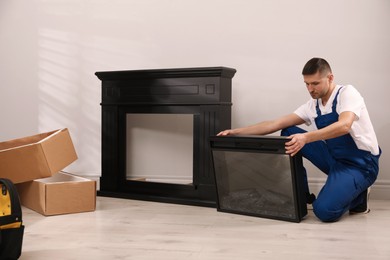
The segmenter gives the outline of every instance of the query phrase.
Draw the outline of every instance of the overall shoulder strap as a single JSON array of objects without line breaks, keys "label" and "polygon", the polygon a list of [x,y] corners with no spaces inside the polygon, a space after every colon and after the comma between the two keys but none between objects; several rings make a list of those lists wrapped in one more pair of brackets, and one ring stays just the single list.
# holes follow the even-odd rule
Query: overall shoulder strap
[{"label": "overall shoulder strap", "polygon": [[338,90],[333,101],[332,106],[332,111],[336,112],[337,100],[340,90],[345,86],[341,86]]}]

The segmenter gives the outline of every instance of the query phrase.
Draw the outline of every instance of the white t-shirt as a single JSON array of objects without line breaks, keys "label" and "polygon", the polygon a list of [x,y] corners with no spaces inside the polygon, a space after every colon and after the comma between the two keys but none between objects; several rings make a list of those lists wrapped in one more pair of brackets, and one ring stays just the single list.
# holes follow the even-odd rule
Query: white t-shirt
[{"label": "white t-shirt", "polygon": [[[369,151],[374,155],[379,155],[379,148],[377,139],[363,98],[357,90],[351,85],[341,86],[343,85],[337,85],[334,90],[325,106],[322,105],[321,99],[319,99],[319,105],[322,115],[324,115],[332,112],[332,107],[333,101],[338,90],[342,87],[338,96],[337,101],[336,112],[339,114],[345,111],[353,112],[356,116],[351,128],[350,133],[358,148],[362,150]],[[317,117],[316,107],[317,103],[317,99],[311,99],[293,112],[305,121],[307,125],[311,125],[317,130],[314,119]]]}]

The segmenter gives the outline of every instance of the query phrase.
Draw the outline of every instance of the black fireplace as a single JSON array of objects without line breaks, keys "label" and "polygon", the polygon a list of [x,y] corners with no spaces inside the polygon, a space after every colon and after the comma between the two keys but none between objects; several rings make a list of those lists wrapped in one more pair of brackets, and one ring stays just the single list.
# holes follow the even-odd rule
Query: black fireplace
[{"label": "black fireplace", "polygon": [[[102,81],[102,172],[98,194],[100,196],[147,200],[192,205],[216,207],[216,190],[209,145],[209,137],[214,135],[220,131],[231,127],[231,114],[232,78],[237,70],[224,67],[207,67],[201,68],[140,70],[95,72],[96,76]],[[178,169],[182,153],[186,158],[190,157],[190,177],[182,181],[163,179]],[[186,137],[175,139],[175,126],[183,127],[185,136],[191,135],[190,140]],[[153,146],[156,142],[156,150],[161,150],[164,156],[154,155],[148,158],[148,150]],[[148,168],[146,173],[130,172],[138,169],[143,166],[152,166],[156,164],[156,167]],[[138,147],[129,152],[128,145],[136,142]],[[129,128],[137,130],[138,135],[129,135]],[[167,169],[158,165],[159,161],[163,164],[172,167]],[[146,135],[145,129],[153,128],[150,135]],[[172,132],[169,138],[164,136],[170,133],[156,134],[159,132]],[[142,159],[138,159],[142,151],[147,153]],[[159,130],[159,126],[164,124],[168,125],[163,130]],[[174,155],[163,157],[171,151]],[[172,144],[169,143],[170,137],[174,140]],[[180,151],[184,146],[187,151]],[[159,171],[165,171],[161,176]]]}]

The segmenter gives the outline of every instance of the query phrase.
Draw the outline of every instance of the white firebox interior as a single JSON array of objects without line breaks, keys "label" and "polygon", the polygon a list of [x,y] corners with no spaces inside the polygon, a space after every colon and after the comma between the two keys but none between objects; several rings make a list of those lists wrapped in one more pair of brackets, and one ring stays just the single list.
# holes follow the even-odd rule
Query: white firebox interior
[{"label": "white firebox interior", "polygon": [[192,184],[193,180],[193,133],[194,115],[190,114],[127,114],[127,146],[126,169],[127,179],[132,180],[186,184]]}]

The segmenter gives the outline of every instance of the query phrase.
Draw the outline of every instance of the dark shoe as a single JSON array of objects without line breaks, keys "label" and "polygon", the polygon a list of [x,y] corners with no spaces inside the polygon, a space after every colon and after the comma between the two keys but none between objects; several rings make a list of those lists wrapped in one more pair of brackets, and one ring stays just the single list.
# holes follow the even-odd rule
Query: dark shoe
[{"label": "dark shoe", "polygon": [[306,193],[306,203],[308,204],[312,204],[316,199],[316,197],[313,193],[309,194],[311,193]]},{"label": "dark shoe", "polygon": [[362,193],[362,194],[364,197],[364,198],[363,202],[354,208],[349,210],[349,213],[352,214],[366,214],[370,212],[369,206],[368,201],[369,203],[369,198],[370,188],[369,188]]}]

